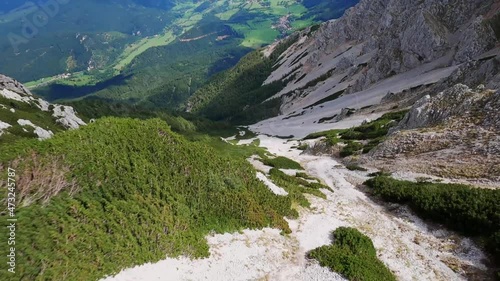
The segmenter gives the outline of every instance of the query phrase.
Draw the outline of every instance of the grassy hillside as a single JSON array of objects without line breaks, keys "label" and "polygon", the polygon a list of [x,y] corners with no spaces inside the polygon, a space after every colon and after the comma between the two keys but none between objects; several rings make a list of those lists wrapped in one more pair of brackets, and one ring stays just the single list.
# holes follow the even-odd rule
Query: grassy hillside
[{"label": "grassy hillside", "polygon": [[[212,231],[220,233],[267,226],[281,228],[285,233],[290,231],[282,216],[293,215],[290,198],[273,195],[255,176],[255,170],[241,157],[228,157],[216,152],[202,140],[191,142],[172,132],[167,124],[159,119],[142,120],[111,118],[105,118],[78,130],[63,132],[46,141],[22,141],[3,147],[0,161],[3,170],[8,167],[15,168],[18,187],[16,200],[18,225],[16,245],[17,257],[16,280],[93,280],[134,265],[157,261],[168,255],[173,256],[183,254],[193,257],[207,256],[209,249],[203,237]],[[0,280],[10,280],[4,264],[0,273]],[[2,226],[0,235],[5,237],[7,229]],[[7,249],[2,247],[2,254],[7,256]],[[6,200],[5,189],[0,200]],[[6,222],[6,214],[2,213],[2,221]],[[3,178],[2,187],[7,183]]]}]

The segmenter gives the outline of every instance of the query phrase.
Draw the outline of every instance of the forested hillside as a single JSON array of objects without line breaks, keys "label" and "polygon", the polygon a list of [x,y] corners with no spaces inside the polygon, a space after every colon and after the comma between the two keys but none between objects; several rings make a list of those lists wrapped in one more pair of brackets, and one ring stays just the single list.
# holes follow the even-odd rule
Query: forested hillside
[{"label": "forested hillside", "polygon": [[[17,257],[16,276],[24,280],[91,280],[115,273],[123,268],[182,254],[194,257],[206,256],[209,252],[204,236],[211,232],[233,232],[240,229],[273,226],[290,233],[284,216],[293,215],[290,198],[275,195],[255,177],[255,172],[243,158],[222,156],[201,141],[193,143],[172,132],[166,123],[158,119],[142,121],[130,119],[105,118],[80,129],[57,134],[47,141],[21,141],[2,148],[0,167],[15,169],[18,184],[17,211],[18,225],[17,236],[23,238],[16,241]],[[8,271],[1,270],[1,280],[9,280]],[[6,190],[2,190],[1,201],[6,198]],[[1,234],[5,237],[7,229],[2,227]]]},{"label": "forested hillside", "polygon": [[[208,19],[204,19],[201,27],[186,33],[182,38],[196,38],[204,34],[213,33],[206,37],[190,41],[179,41],[166,46],[149,49],[133,60],[129,66],[125,67],[121,74],[113,79],[92,85],[78,85],[52,84],[36,89],[36,93],[50,100],[73,99],[90,95],[101,98],[139,104],[145,106],[151,106],[175,109],[179,106],[214,74],[232,66],[244,55],[252,49],[239,46],[243,38],[227,25],[215,23]],[[220,36],[230,36],[224,40],[216,40]]]},{"label": "forested hillside", "polygon": [[[272,43],[312,24],[340,16],[348,8],[355,4],[357,0],[316,1],[272,0],[249,1],[245,0],[225,1],[151,1],[128,0],[120,2],[110,1],[71,1],[57,6],[47,23],[37,29],[32,37],[26,39],[22,32],[32,21],[33,14],[45,7],[30,2],[16,10],[8,11],[0,17],[0,30],[19,39],[14,44],[6,38],[0,39],[0,71],[26,83],[36,93],[50,101],[75,99],[90,95],[137,104],[142,103],[177,110],[200,87],[213,75],[235,65],[242,56],[253,50]],[[18,20],[21,14],[26,15],[27,21]]]},{"label": "forested hillside", "polygon": [[291,45],[297,41],[298,36],[291,36],[277,45],[269,56],[265,55],[262,50],[258,50],[251,53],[240,60],[236,66],[216,76],[208,83],[198,90],[188,102],[187,110],[211,119],[221,121],[223,120],[230,121],[236,124],[249,124],[279,114],[281,99],[276,99],[265,102],[264,101],[280,91],[286,84],[288,80],[286,79],[269,84],[263,85],[264,82],[272,72],[274,67],[282,53]]}]

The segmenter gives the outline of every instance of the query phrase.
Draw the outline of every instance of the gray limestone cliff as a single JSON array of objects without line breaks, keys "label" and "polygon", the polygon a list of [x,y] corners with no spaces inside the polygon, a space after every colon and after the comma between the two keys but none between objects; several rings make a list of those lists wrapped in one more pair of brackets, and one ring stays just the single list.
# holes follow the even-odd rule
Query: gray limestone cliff
[{"label": "gray limestone cliff", "polygon": [[[344,108],[360,109],[389,101],[411,100],[410,104],[429,93],[439,93],[459,83],[472,87],[483,84],[490,89],[498,89],[500,85],[500,45],[497,37],[500,32],[500,0],[361,0],[356,6],[346,11],[344,17],[324,23],[317,29],[308,29],[298,34],[298,40],[283,53],[274,70],[265,83],[292,78],[283,89],[271,98],[281,98],[280,116],[263,122],[253,127],[258,132],[280,135],[287,134],[277,129],[284,118],[287,122],[286,127],[306,127],[300,135],[328,128],[328,124],[339,122],[339,118],[330,118],[339,115]],[[263,52],[268,55],[275,45]],[[318,122],[326,119],[331,120],[326,122]]]}]

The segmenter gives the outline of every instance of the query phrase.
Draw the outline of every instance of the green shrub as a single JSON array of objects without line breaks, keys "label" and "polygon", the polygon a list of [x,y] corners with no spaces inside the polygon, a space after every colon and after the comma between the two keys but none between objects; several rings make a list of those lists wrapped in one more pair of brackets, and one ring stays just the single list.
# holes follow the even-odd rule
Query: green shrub
[{"label": "green shrub", "polygon": [[309,146],[307,143],[303,143],[301,144],[296,148],[299,150],[305,151],[306,150],[310,147]]},{"label": "green shrub", "polygon": [[290,169],[303,170],[303,167],[298,163],[297,162],[285,157],[279,156],[280,157],[272,158],[266,158],[261,161],[266,165],[276,168],[281,169]]},{"label": "green shrub", "polygon": [[[325,143],[330,146],[334,146],[341,142],[347,142],[347,146],[342,149],[340,153],[340,157],[346,157],[354,154],[361,150],[365,155],[379,144],[384,141],[385,137],[388,133],[390,128],[395,125],[404,117],[407,111],[399,111],[397,112],[392,112],[385,114],[378,119],[362,125],[349,129],[337,129],[309,134],[303,139],[312,139],[321,137],[325,137]],[[369,140],[367,144],[363,146],[355,140]]]},{"label": "green shrub", "polygon": [[370,238],[364,235],[354,228],[340,227],[333,232],[333,244],[320,247],[313,250],[308,254],[309,257],[318,260],[321,266],[329,267],[333,271],[340,273],[350,280],[363,281],[377,281],[381,280],[388,281],[396,279],[389,269],[377,258],[376,251]]},{"label": "green shrub", "polygon": [[[18,182],[23,181],[23,192],[18,191],[17,212],[18,226],[16,244],[17,257],[16,280],[95,280],[129,267],[183,254],[193,257],[203,257],[209,254],[205,236],[212,231],[219,233],[232,232],[245,228],[276,227],[289,234],[290,230],[283,217],[296,215],[289,197],[275,195],[255,177],[255,170],[241,155],[258,148],[247,146],[245,152],[235,152],[234,156],[217,152],[205,143],[213,138],[191,142],[172,132],[167,124],[160,119],[140,120],[116,118],[105,118],[80,129],[58,133],[52,138],[42,142],[35,140],[17,142],[12,145],[2,147],[7,153],[0,155],[0,166],[16,168]],[[0,280],[10,280],[10,273],[4,270],[0,272]],[[7,229],[1,226],[0,235],[5,238]],[[0,201],[4,201],[7,195],[4,190],[0,194]],[[1,248],[2,255],[6,255],[7,248]]]},{"label": "green shrub", "polygon": [[340,155],[341,157],[345,157],[350,156],[358,152],[362,149],[363,149],[363,144],[353,141],[349,141],[345,147],[344,146],[340,152]]},{"label": "green shrub", "polygon": [[303,179],[288,175],[276,168],[272,168],[269,173],[269,177],[274,184],[281,187],[286,190],[290,194],[286,197],[290,197],[292,201],[297,203],[301,206],[309,208],[311,203],[305,198],[304,193],[311,194],[321,198],[326,199],[326,195],[319,190],[321,188],[329,188],[319,183],[310,183]]},{"label": "green shrub", "polygon": [[297,172],[296,174],[296,178],[297,177],[310,180],[317,180],[316,178],[312,177],[306,173],[302,172]]},{"label": "green shrub", "polygon": [[446,225],[450,229],[458,231],[466,235],[485,237],[488,251],[493,254],[497,261],[500,261],[500,203],[500,190],[481,189],[459,184],[451,184],[420,182],[401,181],[382,175],[368,180],[365,184],[372,188],[374,193],[380,196],[385,200],[396,203],[407,204],[421,216],[426,219]]}]

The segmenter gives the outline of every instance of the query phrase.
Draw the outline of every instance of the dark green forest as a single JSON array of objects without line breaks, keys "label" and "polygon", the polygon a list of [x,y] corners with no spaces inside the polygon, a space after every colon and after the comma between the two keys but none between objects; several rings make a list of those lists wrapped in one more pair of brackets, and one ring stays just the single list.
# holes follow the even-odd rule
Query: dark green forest
[{"label": "dark green forest", "polygon": [[219,74],[195,93],[193,97],[189,99],[187,107],[192,112],[213,120],[222,121],[228,121],[235,124],[247,124],[271,117],[279,114],[280,99],[275,99],[265,102],[264,101],[280,91],[287,83],[287,81],[278,81],[266,85],[262,85],[263,83],[271,73],[281,54],[291,45],[296,42],[298,36],[294,35],[281,42],[269,57],[264,56],[261,50],[254,51],[242,58],[238,64],[229,70]]},{"label": "dark green forest", "polygon": [[[75,99],[91,95],[97,97],[147,106],[154,106],[160,108],[179,109],[184,102],[215,73],[225,70],[237,63],[242,56],[248,53],[252,49],[240,47],[241,37],[226,25],[205,19],[206,24],[200,23],[201,27],[193,30],[183,35],[187,38],[199,36],[204,32],[216,31],[216,33],[201,39],[187,42],[178,41],[169,45],[150,49],[134,59],[131,64],[124,69],[119,76],[110,78],[95,85],[73,86],[58,84],[52,84],[36,89],[35,93],[51,101],[60,100]],[[230,35],[228,39],[220,41],[215,40],[220,35]]]}]

